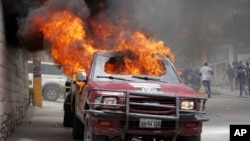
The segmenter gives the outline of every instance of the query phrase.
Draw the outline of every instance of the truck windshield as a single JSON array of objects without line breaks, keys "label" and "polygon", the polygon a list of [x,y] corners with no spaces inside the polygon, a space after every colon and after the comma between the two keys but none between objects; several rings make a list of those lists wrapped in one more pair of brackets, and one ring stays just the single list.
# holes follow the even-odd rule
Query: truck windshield
[{"label": "truck windshield", "polygon": [[[165,69],[163,73],[158,76],[150,75],[145,72],[142,74],[132,74],[134,73],[129,74],[125,74],[124,71],[121,66],[123,62],[120,60],[123,60],[123,56],[118,56],[102,55],[98,55],[96,59],[96,62],[94,68],[93,79],[101,80],[106,81],[114,81],[114,79],[112,79],[108,80],[103,77],[101,78],[97,76],[112,76],[130,80],[132,81],[136,80],[137,81],[154,81],[156,80],[160,82],[167,82],[178,83],[180,82],[178,78],[177,74],[174,69],[171,63],[168,59],[163,57],[159,57],[161,60],[162,65],[163,63],[164,69]],[[144,78],[151,78],[149,79],[142,79]]]}]

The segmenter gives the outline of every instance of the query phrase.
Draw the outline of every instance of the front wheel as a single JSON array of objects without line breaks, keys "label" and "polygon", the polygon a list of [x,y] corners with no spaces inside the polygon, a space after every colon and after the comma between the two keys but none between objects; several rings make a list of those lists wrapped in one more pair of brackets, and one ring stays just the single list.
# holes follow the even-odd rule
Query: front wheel
[{"label": "front wheel", "polygon": [[63,125],[65,127],[73,127],[73,122],[74,114],[71,109],[73,108],[71,108],[72,106],[71,101],[70,97],[71,99],[71,94],[69,94],[64,103],[63,110],[64,108],[64,112]]},{"label": "front wheel", "polygon": [[70,111],[64,111],[63,125],[65,127],[73,127],[73,122],[74,114]]},{"label": "front wheel", "polygon": [[73,122],[73,131],[72,135],[74,139],[83,139],[84,135],[84,126],[80,120],[75,116],[74,115]]},{"label": "front wheel", "polygon": [[85,122],[84,126],[85,124],[84,137],[84,141],[106,141],[107,137],[103,135],[97,135],[93,133],[90,129],[89,120],[88,122],[88,117],[87,116]]}]

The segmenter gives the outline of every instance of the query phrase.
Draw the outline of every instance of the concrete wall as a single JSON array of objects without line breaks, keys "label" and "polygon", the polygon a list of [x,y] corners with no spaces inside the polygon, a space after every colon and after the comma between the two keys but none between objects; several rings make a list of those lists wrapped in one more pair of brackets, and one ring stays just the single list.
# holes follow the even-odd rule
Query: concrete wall
[{"label": "concrete wall", "polygon": [[26,57],[27,56],[25,51],[21,49],[17,49],[13,47],[6,45],[4,32],[4,28],[2,8],[2,4],[0,1],[0,141],[4,141],[11,132],[14,127],[18,124],[25,115],[29,105],[28,82],[27,70]]}]

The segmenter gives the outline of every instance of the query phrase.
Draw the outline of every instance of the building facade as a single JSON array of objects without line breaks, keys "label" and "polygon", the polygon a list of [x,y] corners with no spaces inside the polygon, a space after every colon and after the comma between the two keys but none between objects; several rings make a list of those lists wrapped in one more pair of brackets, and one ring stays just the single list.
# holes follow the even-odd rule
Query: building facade
[{"label": "building facade", "polygon": [[3,15],[2,6],[2,0],[0,3],[0,80],[1,78],[0,85],[0,141],[5,141],[8,136],[16,125],[21,122],[27,111],[29,104],[28,80],[27,66],[26,51],[20,49],[16,49],[6,44]]},{"label": "building facade", "polygon": [[250,0],[204,0],[194,0],[194,4],[190,1],[186,1],[183,8],[183,14],[186,19],[181,20],[181,24],[179,25],[180,33],[177,37],[177,42],[174,46],[180,47],[176,52],[176,63],[180,66],[186,68],[200,68],[204,62],[208,62],[209,66],[211,66],[214,71],[212,85],[226,85],[229,81],[226,79],[222,79],[225,74],[229,64],[231,65],[241,61],[242,61],[244,65],[246,61],[250,61],[250,32],[249,28],[250,22],[249,16],[250,12]]}]

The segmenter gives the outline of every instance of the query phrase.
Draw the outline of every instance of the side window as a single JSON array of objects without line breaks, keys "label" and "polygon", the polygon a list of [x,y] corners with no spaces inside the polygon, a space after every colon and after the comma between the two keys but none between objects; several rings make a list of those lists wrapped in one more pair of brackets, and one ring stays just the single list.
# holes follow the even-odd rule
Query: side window
[{"label": "side window", "polygon": [[62,71],[61,68],[60,68],[57,66],[56,65],[42,64],[42,74],[53,75],[62,75]]}]

